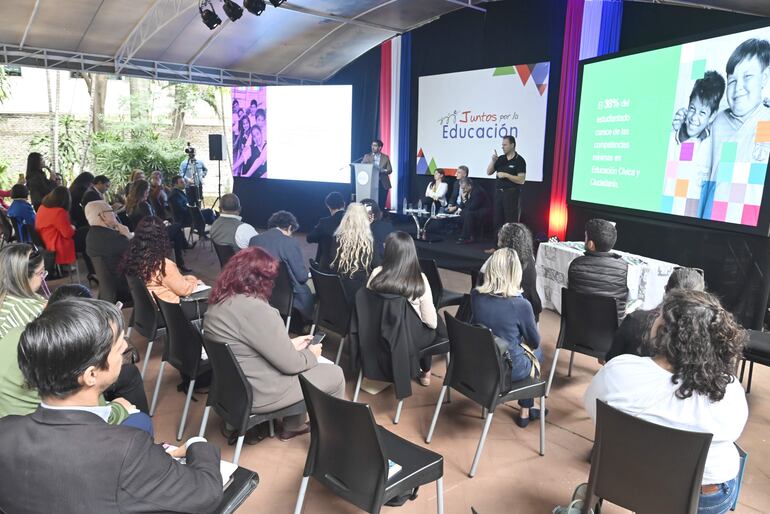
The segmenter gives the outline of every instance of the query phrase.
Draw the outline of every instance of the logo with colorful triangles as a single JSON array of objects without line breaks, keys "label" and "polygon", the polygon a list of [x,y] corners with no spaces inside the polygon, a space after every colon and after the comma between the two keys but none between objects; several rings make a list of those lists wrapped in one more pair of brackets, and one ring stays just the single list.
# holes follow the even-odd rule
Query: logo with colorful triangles
[{"label": "logo with colorful triangles", "polygon": [[547,62],[532,64],[524,64],[511,66],[499,67],[494,69],[493,76],[519,75],[523,85],[526,86],[527,82],[532,79],[540,94],[542,96],[547,89],[550,65],[551,64]]}]

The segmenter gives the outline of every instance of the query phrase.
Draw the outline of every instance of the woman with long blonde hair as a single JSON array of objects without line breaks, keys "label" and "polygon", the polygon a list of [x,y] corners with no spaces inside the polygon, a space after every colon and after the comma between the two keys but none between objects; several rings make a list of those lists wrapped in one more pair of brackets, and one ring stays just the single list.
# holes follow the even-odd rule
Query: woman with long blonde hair
[{"label": "woman with long blonde hair", "polygon": [[[517,252],[511,248],[501,248],[494,252],[488,261],[482,285],[472,290],[471,299],[474,323],[482,324],[491,330],[494,335],[506,341],[512,361],[511,380],[515,382],[537,374],[543,357],[540,345],[540,337],[532,307],[529,301],[523,297],[521,288],[522,272],[521,264]],[[533,398],[518,400],[522,412],[515,419],[516,424],[522,428],[526,427],[530,420],[539,419],[541,412],[533,407]]]},{"label": "woman with long blonde hair", "polygon": [[334,234],[334,242],[332,246],[332,260],[329,267],[342,278],[343,284],[351,302],[359,288],[365,284],[374,264],[374,244],[367,211],[363,205],[358,203],[350,203],[339,225]]}]

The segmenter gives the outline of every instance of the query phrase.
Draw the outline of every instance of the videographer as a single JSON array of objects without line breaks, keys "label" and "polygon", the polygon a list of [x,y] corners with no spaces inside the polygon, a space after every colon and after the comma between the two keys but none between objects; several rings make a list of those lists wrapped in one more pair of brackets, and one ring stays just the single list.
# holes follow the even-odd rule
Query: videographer
[{"label": "videographer", "polygon": [[194,146],[193,148],[188,141],[185,151],[188,157],[180,163],[180,176],[184,179],[186,187],[186,192],[191,205],[201,206],[202,196],[202,182],[208,171],[204,163],[196,159],[196,152]]}]

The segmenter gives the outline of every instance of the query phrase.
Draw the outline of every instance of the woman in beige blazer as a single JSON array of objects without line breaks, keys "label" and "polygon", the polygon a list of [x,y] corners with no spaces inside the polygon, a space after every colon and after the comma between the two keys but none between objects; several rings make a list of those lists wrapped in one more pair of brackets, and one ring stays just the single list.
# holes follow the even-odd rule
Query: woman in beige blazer
[{"label": "woman in beige blazer", "polygon": [[[250,247],[237,253],[225,266],[209,298],[209,305],[204,322],[205,336],[210,343],[228,343],[253,389],[253,413],[263,413],[277,411],[303,399],[297,374],[301,374],[318,388],[339,398],[343,398],[345,383],[341,368],[331,363],[319,363],[322,345],[307,345],[312,337],[302,336],[290,339],[279,313],[268,302],[278,270],[278,262],[260,247]],[[309,432],[305,415],[283,418],[283,430],[278,434],[282,441]]]}]

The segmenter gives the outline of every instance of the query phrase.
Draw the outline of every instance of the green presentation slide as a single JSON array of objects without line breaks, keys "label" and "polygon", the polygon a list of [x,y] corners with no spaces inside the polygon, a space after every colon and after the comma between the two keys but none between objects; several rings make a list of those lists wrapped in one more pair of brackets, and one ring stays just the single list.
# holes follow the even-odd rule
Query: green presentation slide
[{"label": "green presentation slide", "polygon": [[678,46],[584,65],[572,183],[572,200],[656,212],[660,211],[663,182],[666,170],[667,153],[672,131],[672,115],[676,111],[675,100],[680,64],[680,46]]}]

